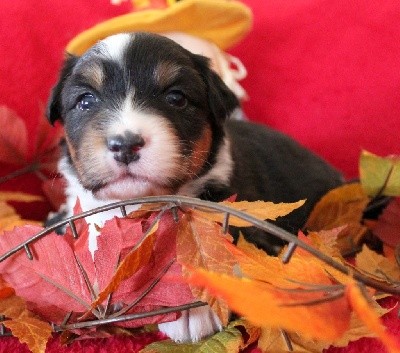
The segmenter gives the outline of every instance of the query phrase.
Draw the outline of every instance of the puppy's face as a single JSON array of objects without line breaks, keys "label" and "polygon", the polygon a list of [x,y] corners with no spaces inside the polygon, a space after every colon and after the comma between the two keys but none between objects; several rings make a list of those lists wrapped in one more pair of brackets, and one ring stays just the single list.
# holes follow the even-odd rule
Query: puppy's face
[{"label": "puppy's face", "polygon": [[99,199],[124,199],[132,197],[175,193],[184,183],[197,177],[212,167],[213,159],[223,135],[223,121],[238,105],[237,100],[215,73],[209,69],[207,60],[203,57],[192,54],[170,40],[156,35],[137,33],[112,36],[100,42],[79,58],[71,56],[66,62],[59,82],[53,91],[48,112],[50,122],[60,119],[64,125],[70,162],[82,185]]}]

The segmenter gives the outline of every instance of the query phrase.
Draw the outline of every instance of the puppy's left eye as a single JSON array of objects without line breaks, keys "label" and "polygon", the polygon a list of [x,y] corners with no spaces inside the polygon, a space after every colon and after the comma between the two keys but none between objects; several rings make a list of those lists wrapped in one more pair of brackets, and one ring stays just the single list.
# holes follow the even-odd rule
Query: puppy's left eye
[{"label": "puppy's left eye", "polygon": [[179,90],[171,90],[166,96],[166,100],[168,104],[175,107],[182,108],[186,106],[188,101],[184,94],[184,93]]},{"label": "puppy's left eye", "polygon": [[97,99],[93,94],[87,93],[82,96],[81,97],[77,104],[77,108],[83,111],[91,110],[97,101]]}]

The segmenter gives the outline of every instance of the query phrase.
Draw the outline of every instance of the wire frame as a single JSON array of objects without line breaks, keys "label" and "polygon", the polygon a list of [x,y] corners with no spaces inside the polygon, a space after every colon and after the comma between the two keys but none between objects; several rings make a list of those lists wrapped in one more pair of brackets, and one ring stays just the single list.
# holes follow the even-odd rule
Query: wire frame
[{"label": "wire frame", "polygon": [[[10,257],[19,252],[24,251],[30,260],[35,261],[31,251],[30,246],[43,237],[47,236],[58,228],[69,225],[75,239],[80,238],[75,225],[75,221],[99,213],[115,209],[120,209],[122,218],[127,216],[126,206],[149,204],[165,204],[165,209],[171,209],[173,213],[179,208],[185,208],[200,209],[207,212],[216,212],[224,215],[224,220],[222,226],[225,232],[228,230],[230,217],[236,217],[249,223],[253,226],[283,240],[289,244],[286,251],[281,258],[284,264],[289,262],[297,247],[299,247],[320,259],[328,265],[345,274],[350,274],[357,280],[366,285],[390,294],[396,295],[400,295],[400,288],[396,286],[381,282],[360,273],[354,272],[341,263],[334,260],[329,256],[323,253],[304,242],[300,240],[294,235],[284,230],[269,222],[258,219],[246,213],[222,204],[188,197],[178,196],[151,196],[113,203],[78,214],[56,223],[46,228],[0,256],[0,262]],[[164,314],[186,310],[207,304],[203,302],[198,301],[184,305],[173,307],[166,307],[154,311],[148,312],[130,314],[107,318],[68,324],[69,314],[61,325],[53,325],[53,330],[57,332],[68,330],[84,328],[116,323]]]}]

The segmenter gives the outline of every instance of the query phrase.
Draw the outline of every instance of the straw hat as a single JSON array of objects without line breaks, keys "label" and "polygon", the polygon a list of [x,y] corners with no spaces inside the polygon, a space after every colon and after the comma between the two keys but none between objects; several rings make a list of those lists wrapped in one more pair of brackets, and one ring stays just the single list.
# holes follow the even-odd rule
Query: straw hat
[{"label": "straw hat", "polygon": [[[67,46],[67,52],[77,55],[81,55],[98,41],[114,34],[126,32],[143,31],[156,33],[175,32],[183,32],[215,43],[220,49],[224,50],[236,44],[249,32],[252,22],[252,16],[251,11],[248,7],[236,0],[162,0],[165,5],[161,8],[153,8],[160,6],[160,0],[144,1],[151,6],[153,2],[158,2],[156,6],[133,12],[107,20],[77,35]],[[132,0],[134,4],[139,0]]]}]

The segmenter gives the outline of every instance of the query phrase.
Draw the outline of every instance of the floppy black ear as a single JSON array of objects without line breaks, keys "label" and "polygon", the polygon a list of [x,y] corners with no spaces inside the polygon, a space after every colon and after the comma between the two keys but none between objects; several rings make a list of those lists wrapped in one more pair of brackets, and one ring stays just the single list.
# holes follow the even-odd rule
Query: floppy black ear
[{"label": "floppy black ear", "polygon": [[69,54],[68,53],[63,66],[60,73],[59,80],[52,90],[50,98],[48,103],[47,110],[46,114],[49,121],[53,126],[56,120],[62,120],[62,112],[61,97],[61,93],[65,84],[66,79],[71,75],[73,68],[76,64],[78,57]]},{"label": "floppy black ear", "polygon": [[216,72],[210,68],[209,59],[200,55],[194,55],[194,61],[203,78],[204,82],[206,83],[208,95],[208,103],[215,120],[218,124],[222,124],[225,120],[234,110],[240,106],[239,100],[231,90],[226,85]]}]

